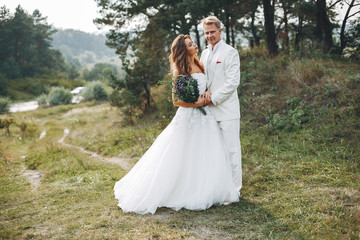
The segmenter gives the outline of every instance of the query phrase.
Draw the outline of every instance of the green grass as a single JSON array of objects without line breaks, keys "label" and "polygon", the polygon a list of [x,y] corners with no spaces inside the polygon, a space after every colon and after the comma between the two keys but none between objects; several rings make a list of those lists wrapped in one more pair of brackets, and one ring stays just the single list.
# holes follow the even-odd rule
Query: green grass
[{"label": "green grass", "polygon": [[19,102],[32,100],[36,100],[36,97],[44,93],[48,93],[51,87],[60,86],[71,90],[77,87],[85,85],[85,81],[81,80],[71,80],[60,77],[48,76],[44,75],[44,76],[29,78],[23,78],[17,79],[7,80],[8,84],[8,88],[6,90],[7,94],[13,102]]},{"label": "green grass", "polygon": [[[71,131],[65,142],[103,155],[129,158],[132,165],[137,161],[171,119],[156,118],[157,113],[139,121],[139,125],[123,127],[122,112],[105,103],[96,102],[42,109],[30,112],[12,114],[15,120],[31,124],[33,130],[25,134],[15,125],[10,128],[11,136],[5,136],[5,131],[0,129],[0,239],[200,239],[360,239],[360,153],[359,149],[360,129],[359,100],[355,97],[359,90],[358,79],[359,67],[329,60],[307,60],[287,62],[280,58],[272,62],[266,59],[254,61],[243,57],[242,64],[244,73],[240,96],[242,105],[241,138],[243,157],[243,185],[240,202],[227,206],[213,207],[205,211],[172,210],[164,208],[158,209],[155,215],[140,215],[122,212],[117,206],[112,189],[116,181],[125,175],[126,171],[117,165],[97,160],[78,150],[57,144],[66,127]],[[24,173],[24,169],[42,175],[39,187],[34,187]],[[38,136],[44,129],[48,134],[39,141]],[[302,82],[295,80],[296,70],[301,76]],[[283,73],[278,69],[283,66]]]},{"label": "green grass", "polygon": [[243,197],[248,197],[253,201],[260,204],[275,217],[292,229],[292,233],[302,233],[308,238],[315,238],[336,239],[349,238],[358,236],[359,226],[359,207],[360,197],[359,186],[360,178],[358,162],[360,155],[358,151],[354,154],[355,148],[341,153],[340,149],[345,149],[344,145],[331,148],[327,145],[320,143],[316,143],[313,130],[304,129],[293,133],[286,133],[280,132],[273,136],[265,134],[263,130],[253,130],[242,133],[242,144],[245,154],[243,160],[243,165],[245,169]]},{"label": "green grass", "polygon": [[[92,131],[75,127],[73,128],[76,138],[70,138],[69,142],[75,145],[82,146],[88,150],[96,152],[106,156],[115,156],[119,155],[123,157],[138,158],[142,156],[162,130],[165,124],[169,123],[169,120],[161,120],[155,124],[153,123],[144,122],[136,126],[124,128],[119,128],[119,123],[110,124],[104,131],[104,121],[94,120],[103,126],[99,126]],[[90,120],[75,122],[81,124],[85,124],[90,127],[98,124],[92,121],[95,119]],[[78,127],[78,124],[74,125]]]},{"label": "green grass", "polygon": [[[55,146],[53,142],[58,136],[54,138],[40,140],[37,144],[29,143],[29,153],[24,160],[16,158],[5,164],[5,169],[1,173],[1,227],[0,236],[4,238],[73,238],[77,239],[86,238],[98,239],[109,238],[127,238],[131,239],[156,238],[212,238],[216,239],[220,237],[263,238],[272,232],[272,236],[284,236],[286,228],[261,207],[242,198],[240,203],[225,207],[214,207],[206,211],[197,212],[184,210],[177,212],[164,208],[159,210],[156,215],[123,214],[116,205],[112,190],[114,183],[124,175],[125,171],[120,168],[110,164],[99,163],[88,158],[85,154],[62,147]],[[43,175],[40,186],[34,191],[21,173],[19,168],[22,163],[29,169],[41,171]],[[49,133],[56,130],[57,124],[53,121],[47,125]],[[257,223],[253,226],[248,226],[250,223]]]},{"label": "green grass", "polygon": [[[102,171],[84,173],[62,181],[60,177],[55,181],[44,180],[37,192],[31,192],[28,185],[22,177],[8,174],[6,178],[1,179],[2,183],[9,183],[18,182],[17,186],[11,185],[12,191],[2,197],[3,203],[1,236],[7,238],[73,238],[77,239],[88,238],[94,239],[115,238],[143,239],[148,238],[170,238],[175,239],[192,237],[196,239],[201,238],[237,237],[254,238],[263,238],[272,232],[273,236],[281,236],[286,228],[280,224],[261,207],[243,200],[238,204],[226,207],[214,207],[207,211],[195,212],[184,210],[177,212],[167,209],[160,209],[155,216],[149,215],[144,216],[133,214],[123,214],[116,206],[116,202],[113,197],[112,187],[116,179],[124,174],[109,166],[102,166]],[[99,166],[92,166],[93,171]]]},{"label": "green grass", "polygon": [[36,95],[33,94],[28,92],[23,92],[19,90],[13,89],[9,89],[7,90],[9,97],[10,95],[13,103],[28,101],[35,100],[36,96]]}]

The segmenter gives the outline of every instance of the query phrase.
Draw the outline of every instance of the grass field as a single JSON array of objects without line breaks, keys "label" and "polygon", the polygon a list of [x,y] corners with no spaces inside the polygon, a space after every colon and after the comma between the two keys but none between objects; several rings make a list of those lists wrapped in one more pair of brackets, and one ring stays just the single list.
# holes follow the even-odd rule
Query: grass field
[{"label": "grass field", "polygon": [[[205,211],[172,210],[161,207],[154,215],[140,215],[122,212],[118,207],[112,191],[115,182],[125,175],[128,169],[119,163],[126,161],[131,168],[171,119],[151,117],[140,120],[137,125],[124,127],[121,123],[123,113],[106,103],[84,103],[77,105],[61,106],[11,115],[17,123],[24,123],[28,128],[20,128],[20,124],[12,125],[9,136],[5,136],[5,129],[0,129],[0,239],[360,239],[360,153],[359,149],[360,127],[356,97],[350,97],[359,91],[359,87],[350,82],[346,88],[340,83],[333,82],[326,71],[321,73],[307,69],[301,72],[309,75],[306,80],[319,73],[324,81],[321,86],[289,93],[291,88],[282,89],[279,82],[257,83],[256,68],[262,74],[273,71],[265,66],[255,66],[249,61],[243,61],[245,74],[240,99],[242,104],[241,137],[243,156],[243,185],[240,202],[226,206],[213,207]],[[296,73],[302,67],[292,62],[284,74]],[[343,82],[350,78],[336,71],[347,72],[342,64],[331,76],[342,76]],[[277,75],[278,81],[284,81],[283,75]],[[354,80],[357,85],[360,81],[360,77]],[[319,68],[329,63],[325,62]]]}]

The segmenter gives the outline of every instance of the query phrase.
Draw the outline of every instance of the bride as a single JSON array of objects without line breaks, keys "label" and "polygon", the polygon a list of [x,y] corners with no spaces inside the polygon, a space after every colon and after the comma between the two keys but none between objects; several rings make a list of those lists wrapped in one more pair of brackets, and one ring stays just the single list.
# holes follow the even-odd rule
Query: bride
[{"label": "bride", "polygon": [[[171,53],[169,57],[171,69],[176,79],[177,75],[181,74],[185,75],[189,74],[198,81],[200,96],[196,103],[189,103],[177,100],[173,93],[173,104],[179,107],[172,121],[157,138],[153,144],[129,172],[119,181],[114,185],[115,198],[119,201],[118,206],[125,212],[135,212],[140,214],[155,213],[158,207],[166,207],[176,210],[183,208],[191,210],[203,210],[215,205],[226,204],[239,201],[239,192],[232,181],[231,168],[219,127],[210,108],[206,106],[205,98],[201,97],[206,88],[206,78],[203,65],[199,61],[197,56],[198,48],[188,35],[180,35],[172,42]],[[206,116],[196,108],[201,106],[205,106]]]}]

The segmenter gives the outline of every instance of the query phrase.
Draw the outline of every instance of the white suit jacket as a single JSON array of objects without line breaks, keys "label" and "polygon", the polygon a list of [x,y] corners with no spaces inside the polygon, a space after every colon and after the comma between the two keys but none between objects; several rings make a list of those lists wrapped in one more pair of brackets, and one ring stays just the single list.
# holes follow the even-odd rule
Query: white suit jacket
[{"label": "white suit jacket", "polygon": [[240,83],[240,58],[237,50],[222,41],[217,44],[221,44],[212,58],[211,62],[208,63],[208,58],[210,53],[210,49],[206,49],[202,52],[200,60],[204,65],[205,71],[207,73],[207,68],[215,69],[214,74],[207,75],[207,85],[212,95],[213,106],[211,106],[215,114],[215,117],[217,121],[231,120],[240,118],[240,108],[237,90]]}]

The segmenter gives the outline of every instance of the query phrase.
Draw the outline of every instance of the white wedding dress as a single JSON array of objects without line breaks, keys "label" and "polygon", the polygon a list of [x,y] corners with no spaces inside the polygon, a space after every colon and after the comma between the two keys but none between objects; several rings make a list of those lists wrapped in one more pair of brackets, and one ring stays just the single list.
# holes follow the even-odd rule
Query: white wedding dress
[{"label": "white wedding dress", "polygon": [[[179,107],[172,121],[157,138],[152,145],[127,175],[114,185],[115,198],[119,201],[118,206],[125,212],[134,212],[142,214],[154,213],[158,207],[167,207],[176,210],[183,208],[194,210],[203,210],[215,205],[220,205],[226,202],[238,202],[239,194],[232,180],[231,166],[227,156],[219,127],[210,108],[204,107],[208,115],[203,115],[199,109]],[[201,73],[194,73],[193,77],[198,80],[200,94],[204,94],[206,87],[206,76]]]}]

